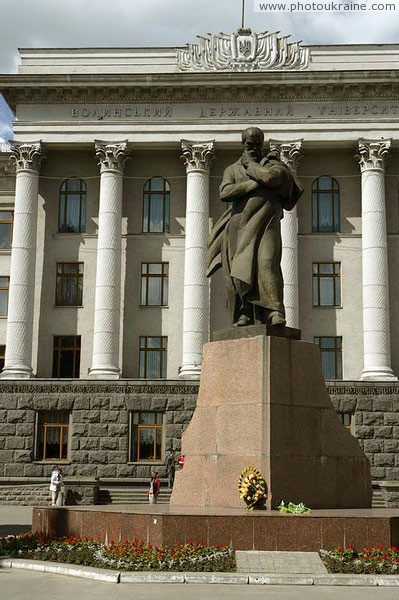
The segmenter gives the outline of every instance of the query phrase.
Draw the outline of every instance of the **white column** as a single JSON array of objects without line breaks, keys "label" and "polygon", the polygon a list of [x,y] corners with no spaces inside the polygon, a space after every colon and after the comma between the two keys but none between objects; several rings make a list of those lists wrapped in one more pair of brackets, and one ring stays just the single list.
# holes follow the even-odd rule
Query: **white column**
[{"label": "white column", "polygon": [[39,173],[41,158],[41,142],[26,144],[19,142],[11,143],[12,158],[16,166],[16,182],[12,247],[11,258],[9,296],[7,326],[5,364],[1,377],[16,379],[33,377],[32,362],[32,347],[35,281],[37,224]]},{"label": "white column", "polygon": [[119,356],[121,281],[122,190],[123,182],[123,170],[126,159],[126,141],[120,142],[107,142],[95,141],[95,154],[99,157],[101,168],[98,234],[94,321],[93,348],[92,366],[89,372],[89,377],[107,379],[117,379],[120,375]]},{"label": "white column", "polygon": [[385,159],[389,153],[391,140],[372,141],[360,139],[359,144],[359,159],[361,172],[362,196],[362,244],[363,312],[364,359],[364,367],[361,378],[365,380],[389,380],[396,379],[391,368],[388,268],[384,172],[385,164]]},{"label": "white column", "polygon": [[209,166],[213,158],[214,150],[214,141],[198,142],[182,140],[182,157],[185,161],[187,173],[187,187],[186,210],[184,287],[183,312],[183,349],[182,366],[178,377],[184,379],[199,379],[201,370],[203,344],[209,339],[209,281],[206,276],[206,261],[209,230]]},{"label": "white column", "polygon": [[[286,322],[288,327],[299,328],[299,286],[298,263],[298,228],[297,205],[290,211],[284,211],[284,217],[281,222],[282,254],[281,264],[284,286],[284,304],[286,315]],[[279,152],[281,161],[287,164],[295,174],[297,170],[297,163],[301,156],[302,139],[291,142],[281,142],[270,139],[270,150]]]}]

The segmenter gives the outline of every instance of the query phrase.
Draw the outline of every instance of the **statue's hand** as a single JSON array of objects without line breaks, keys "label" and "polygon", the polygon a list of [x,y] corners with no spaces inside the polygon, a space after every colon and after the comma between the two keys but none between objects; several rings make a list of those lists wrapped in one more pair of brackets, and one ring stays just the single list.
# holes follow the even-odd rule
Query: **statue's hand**
[{"label": "statue's hand", "polygon": [[245,149],[241,157],[241,163],[243,164],[244,168],[247,168],[249,165],[250,164],[254,162],[257,162],[255,154],[247,151]]}]

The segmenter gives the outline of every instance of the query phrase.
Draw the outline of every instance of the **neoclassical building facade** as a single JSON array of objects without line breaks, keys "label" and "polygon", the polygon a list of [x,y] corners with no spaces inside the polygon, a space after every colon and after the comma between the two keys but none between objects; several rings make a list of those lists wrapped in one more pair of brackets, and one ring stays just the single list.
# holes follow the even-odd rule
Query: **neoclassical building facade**
[{"label": "neoclassical building facade", "polygon": [[224,169],[239,157],[241,131],[252,124],[265,132],[265,151],[273,149],[298,174],[305,191],[295,209],[285,213],[282,223],[284,293],[288,325],[302,330],[302,339],[319,344],[326,379],[347,382],[385,382],[394,396],[399,368],[399,279],[395,276],[399,259],[399,45],[304,46],[277,35],[240,30],[230,35],[203,36],[185,48],[21,49],[18,74],[0,76],[0,91],[15,114],[14,139],[0,154],[0,343],[3,381],[84,379],[89,385],[114,380],[199,380],[203,346],[214,330],[229,326],[222,276],[206,279],[206,255],[209,230],[225,208],[217,193]]}]

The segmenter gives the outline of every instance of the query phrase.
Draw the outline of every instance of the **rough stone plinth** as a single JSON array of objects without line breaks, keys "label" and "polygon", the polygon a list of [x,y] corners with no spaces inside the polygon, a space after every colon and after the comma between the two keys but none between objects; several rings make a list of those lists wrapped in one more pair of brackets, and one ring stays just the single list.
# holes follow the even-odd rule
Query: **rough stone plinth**
[{"label": "rough stone plinth", "polygon": [[259,324],[257,325],[252,325],[241,327],[232,327],[225,329],[214,331],[212,335],[212,341],[221,341],[233,339],[237,339],[254,337],[262,335],[277,337],[282,337],[299,340],[301,339],[301,330],[281,325]]},{"label": "rough stone plinth", "polygon": [[252,338],[211,342],[206,345],[198,402],[192,421],[183,436],[182,451],[185,456],[185,469],[177,473],[171,500],[172,506],[228,507],[234,508],[242,506],[237,489],[237,480],[242,469],[247,466],[258,467],[266,479],[269,491],[268,508],[272,508],[281,500],[303,502],[312,508],[363,508],[371,506],[372,493],[369,462],[355,438],[340,423],[327,393],[322,373],[318,347],[311,343],[263,335]]}]

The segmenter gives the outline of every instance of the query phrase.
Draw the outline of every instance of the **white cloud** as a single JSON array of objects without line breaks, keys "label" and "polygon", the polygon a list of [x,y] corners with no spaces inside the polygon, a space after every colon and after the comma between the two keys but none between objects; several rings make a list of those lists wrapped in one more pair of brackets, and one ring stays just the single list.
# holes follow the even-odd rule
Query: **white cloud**
[{"label": "white cloud", "polygon": [[[0,0],[1,21],[3,25],[0,40],[0,73],[16,73],[18,61],[18,47],[91,47],[183,46],[187,43],[195,41],[196,35],[211,32],[232,32],[241,24],[241,0],[203,0],[194,2],[185,0]],[[246,25],[257,31],[281,31],[283,35],[290,35],[293,41],[302,40],[306,44],[381,43],[399,43],[398,19],[394,18],[399,12],[399,0],[396,13],[389,12],[341,13],[254,13],[253,0],[247,0]],[[9,122],[0,101],[0,135],[7,137],[10,133]]]},{"label": "white cloud", "polygon": [[[2,0],[1,15],[3,25],[0,40],[0,72],[15,72],[19,47],[150,46],[180,46],[195,40],[197,34],[222,31],[227,32],[235,30],[241,23],[241,0],[202,0],[198,2],[183,0],[42,0]],[[396,13],[385,12],[345,13],[254,13],[253,0],[247,0],[246,23],[255,31],[278,30],[287,35],[291,34],[293,39],[302,39],[305,44],[324,43],[376,43],[399,42],[399,29],[395,17],[399,11],[399,0]],[[309,0],[299,0],[304,3]]]}]

